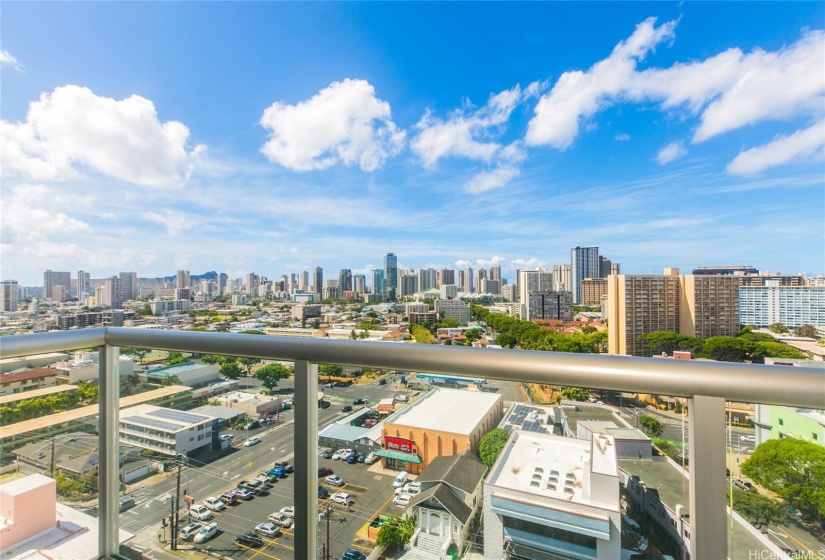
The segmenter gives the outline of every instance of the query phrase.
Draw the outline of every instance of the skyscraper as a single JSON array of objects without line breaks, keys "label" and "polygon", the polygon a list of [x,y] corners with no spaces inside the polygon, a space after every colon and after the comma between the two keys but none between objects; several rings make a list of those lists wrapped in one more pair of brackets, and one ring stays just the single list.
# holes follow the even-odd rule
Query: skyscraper
[{"label": "skyscraper", "polygon": [[418,270],[418,290],[423,292],[437,287],[437,273],[435,269],[431,268],[423,268]]},{"label": "skyscraper", "polygon": [[122,298],[122,293],[121,280],[119,276],[113,276],[108,278],[104,279],[104,284],[100,299],[97,303],[98,305],[107,306],[113,309],[118,309],[122,308],[123,299]]},{"label": "skyscraper", "polygon": [[384,270],[380,269],[372,269],[372,293],[378,296],[383,297],[385,284],[384,275]]},{"label": "skyscraper", "polygon": [[[57,301],[64,301],[70,295],[71,289],[71,276],[70,272],[59,272],[48,270],[44,274],[44,287],[43,298],[54,299],[54,295],[59,293]],[[57,286],[62,286],[63,290],[53,290]]]},{"label": "skyscraper", "polygon": [[495,265],[490,268],[490,271],[489,276],[490,280],[496,280],[500,281],[502,280],[501,273],[501,268],[499,265]]},{"label": "skyscraper", "polygon": [[573,294],[574,303],[580,303],[581,299],[581,281],[585,278],[600,278],[599,255],[599,247],[580,247],[578,246],[571,249],[571,285],[570,290]]},{"label": "skyscraper", "polygon": [[437,279],[438,283],[438,287],[445,285],[452,285],[456,284],[455,270],[443,268],[438,271],[438,275]]},{"label": "skyscraper", "polygon": [[218,295],[226,295],[227,289],[228,275],[225,273],[220,273],[218,276],[218,286],[217,284]]},{"label": "skyscraper", "polygon": [[324,286],[323,281],[323,267],[313,267],[313,288],[314,292],[318,293],[322,292]]},{"label": "skyscraper", "polygon": [[341,291],[342,297],[343,297],[344,292],[353,291],[352,273],[350,269],[341,269],[339,275],[339,287]]},{"label": "skyscraper", "polygon": [[392,253],[388,253],[384,258],[385,280],[384,293],[386,301],[396,301],[398,292],[398,279],[397,256]]},{"label": "skyscraper", "polygon": [[553,266],[553,281],[556,287],[565,291],[572,291],[571,268],[569,264],[557,264]]},{"label": "skyscraper", "polygon": [[401,286],[400,297],[409,297],[414,295],[418,290],[418,276],[415,274],[405,274],[401,276]]},{"label": "skyscraper", "polygon": [[133,300],[137,299],[138,293],[137,276],[136,272],[119,272],[121,296],[120,294],[120,300],[123,301]]},{"label": "skyscraper", "polygon": [[550,292],[554,291],[554,285],[553,274],[546,270],[533,270],[531,271],[519,270],[520,276],[518,280],[519,292],[519,301],[525,306],[528,302],[528,297],[529,293],[540,292]]},{"label": "skyscraper", "polygon": [[472,293],[474,285],[474,278],[473,276],[474,272],[471,267],[467,267],[464,271],[464,284],[461,290],[467,293]]},{"label": "skyscraper", "polygon": [[361,274],[353,275],[352,279],[353,287],[354,291],[360,294],[364,294],[366,290],[366,276]]},{"label": "skyscraper", "polygon": [[1,307],[0,311],[13,312],[17,311],[18,305],[19,286],[17,280],[4,280],[1,285],[2,287],[2,298],[0,302]]},{"label": "skyscraper", "polygon": [[82,302],[88,294],[89,290],[90,278],[90,272],[78,271],[77,284],[77,296],[79,301]]}]

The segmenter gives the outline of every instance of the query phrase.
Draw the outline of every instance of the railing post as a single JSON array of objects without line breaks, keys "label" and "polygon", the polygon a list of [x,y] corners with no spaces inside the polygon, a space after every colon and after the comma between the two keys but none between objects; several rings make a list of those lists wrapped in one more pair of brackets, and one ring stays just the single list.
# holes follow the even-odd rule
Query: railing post
[{"label": "railing post", "polygon": [[317,470],[318,466],[317,445],[318,421],[318,368],[316,364],[303,360],[297,360],[295,364],[294,440],[295,444],[295,485],[294,558],[310,559],[317,557]]},{"label": "railing post", "polygon": [[689,456],[690,484],[690,557],[694,559],[717,558],[728,558],[725,468],[725,400],[719,397],[695,396],[689,400]]},{"label": "railing post", "polygon": [[119,505],[120,483],[120,461],[118,433],[119,429],[119,347],[106,345],[99,347],[99,461],[98,490],[99,502],[98,506],[99,514],[99,557],[106,559],[116,556],[119,552]]}]

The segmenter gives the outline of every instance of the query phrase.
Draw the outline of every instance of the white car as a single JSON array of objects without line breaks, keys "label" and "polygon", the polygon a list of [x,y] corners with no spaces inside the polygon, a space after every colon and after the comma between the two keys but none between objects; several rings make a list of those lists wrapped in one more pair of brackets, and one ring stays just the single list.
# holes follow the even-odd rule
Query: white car
[{"label": "white car", "polygon": [[409,401],[409,397],[406,395],[399,395],[395,397],[395,401],[399,403],[405,403]]},{"label": "white car", "polygon": [[197,522],[195,523],[191,523],[180,529],[179,536],[181,539],[188,540],[194,536],[203,526],[203,524]]},{"label": "white car", "polygon": [[342,480],[340,476],[334,474],[332,475],[328,475],[325,479],[325,483],[335,486],[341,486],[345,485],[344,484],[343,478]]},{"label": "white car", "polygon": [[272,523],[281,527],[287,529],[291,528],[294,522],[293,517],[278,512],[274,512],[268,516],[268,520]]},{"label": "white car", "polygon": [[754,435],[743,435],[738,439],[743,442],[752,443],[756,443],[756,439]]},{"label": "white car", "polygon": [[370,465],[378,461],[378,457],[373,453],[369,453],[365,459],[364,463],[368,465]]},{"label": "white car", "polygon": [[278,537],[281,533],[280,528],[273,523],[269,522],[265,523],[261,523],[255,526],[255,532],[266,536],[272,538]]},{"label": "white car", "polygon": [[203,543],[207,541],[213,537],[217,534],[220,528],[217,522],[212,522],[204,527],[195,535],[194,540],[195,543]]},{"label": "white car", "polygon": [[340,460],[344,454],[344,450],[338,450],[333,453],[331,458],[333,459],[331,460]]},{"label": "white car", "polygon": [[211,511],[203,505],[198,504],[192,507],[189,512],[190,516],[201,521],[207,520],[212,518],[213,516]]},{"label": "white car", "polygon": [[410,484],[409,482],[407,493],[408,493],[414,496],[415,495],[421,492],[421,486],[419,482],[411,482]]},{"label": "white car", "polygon": [[244,442],[244,446],[246,447],[250,447],[257,444],[262,442],[262,441],[259,437],[255,436],[249,438]]},{"label": "white car", "polygon": [[401,494],[394,497],[393,502],[396,505],[400,507],[406,507],[412,499],[412,495],[405,493],[406,494]]},{"label": "white car", "polygon": [[278,512],[285,515],[287,515],[294,518],[294,507],[295,506],[292,505],[281,508]]},{"label": "white car", "polygon": [[224,434],[219,436],[219,440],[224,441],[230,441],[235,438],[234,437],[232,434]]},{"label": "white car", "polygon": [[410,485],[413,483],[409,482],[402,486],[395,489],[395,495],[399,495],[407,493],[411,493],[409,491]]},{"label": "white car", "polygon": [[215,511],[223,511],[226,507],[225,503],[220,499],[216,497],[208,497],[204,502],[205,506],[210,510]]},{"label": "white car", "polygon": [[349,506],[351,502],[351,497],[349,493],[343,492],[338,492],[333,494],[331,498],[332,502],[341,504],[347,506]]}]

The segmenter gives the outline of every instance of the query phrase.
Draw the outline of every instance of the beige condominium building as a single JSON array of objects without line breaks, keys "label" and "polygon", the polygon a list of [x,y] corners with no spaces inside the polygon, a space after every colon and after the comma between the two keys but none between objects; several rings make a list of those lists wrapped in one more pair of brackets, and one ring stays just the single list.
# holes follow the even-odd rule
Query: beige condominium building
[{"label": "beige condominium building", "polygon": [[682,303],[680,310],[680,334],[703,339],[718,336],[735,336],[740,333],[739,314],[739,300],[740,278],[730,275],[682,275],[680,281]]},{"label": "beige condominium building", "polygon": [[581,303],[587,305],[600,305],[602,297],[607,294],[607,278],[586,278],[582,280],[581,289]]}]

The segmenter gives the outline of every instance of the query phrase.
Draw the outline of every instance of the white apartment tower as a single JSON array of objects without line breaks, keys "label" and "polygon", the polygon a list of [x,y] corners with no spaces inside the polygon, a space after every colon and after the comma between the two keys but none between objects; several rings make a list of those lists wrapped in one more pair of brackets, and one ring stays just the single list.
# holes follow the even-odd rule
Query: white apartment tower
[{"label": "white apartment tower", "polygon": [[78,300],[82,303],[88,295],[89,290],[90,286],[90,273],[80,270],[77,274],[77,294]]},{"label": "white apartment tower", "polygon": [[2,283],[2,301],[0,301],[1,308],[0,311],[9,312],[17,312],[18,307],[19,286],[17,280],[4,280]]}]

